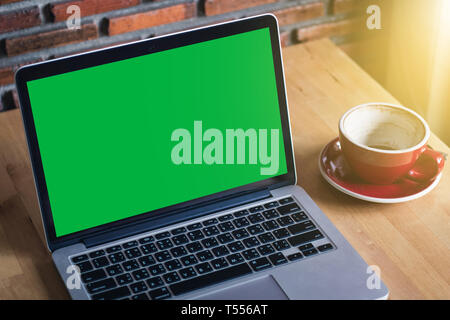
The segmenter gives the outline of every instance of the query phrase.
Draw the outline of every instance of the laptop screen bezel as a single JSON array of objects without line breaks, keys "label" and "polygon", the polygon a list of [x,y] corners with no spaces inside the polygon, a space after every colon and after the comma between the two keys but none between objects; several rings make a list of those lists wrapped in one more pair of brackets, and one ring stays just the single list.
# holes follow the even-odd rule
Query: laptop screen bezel
[{"label": "laptop screen bezel", "polygon": [[[278,26],[276,19],[272,14],[259,16],[159,37],[90,52],[26,66],[19,69],[16,74],[16,82],[33,171],[42,218],[48,246],[50,250],[76,243],[83,239],[98,233],[114,230],[128,224],[151,218],[167,215],[184,208],[190,208],[232,196],[258,190],[277,188],[284,185],[296,184],[296,177],[292,149],[292,145],[284,80],[280,49]],[[269,27],[271,41],[280,112],[285,150],[287,170],[286,174],[266,179],[250,184],[148,212],[62,236],[57,238],[43,168],[26,82],[73,71],[163,51],[251,31]]]}]

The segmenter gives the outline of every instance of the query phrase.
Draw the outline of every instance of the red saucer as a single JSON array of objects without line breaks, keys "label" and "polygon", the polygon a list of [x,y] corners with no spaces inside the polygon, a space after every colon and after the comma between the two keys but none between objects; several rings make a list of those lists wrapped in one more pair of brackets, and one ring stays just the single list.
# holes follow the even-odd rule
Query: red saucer
[{"label": "red saucer", "polygon": [[326,145],[322,151],[319,158],[319,167],[322,175],[332,186],[341,191],[356,198],[372,202],[383,203],[394,203],[403,202],[416,199],[426,194],[434,188],[438,183],[443,173],[438,175],[435,179],[421,183],[407,178],[402,178],[394,183],[387,185],[374,185],[364,181],[352,172],[343,155],[338,137]]}]

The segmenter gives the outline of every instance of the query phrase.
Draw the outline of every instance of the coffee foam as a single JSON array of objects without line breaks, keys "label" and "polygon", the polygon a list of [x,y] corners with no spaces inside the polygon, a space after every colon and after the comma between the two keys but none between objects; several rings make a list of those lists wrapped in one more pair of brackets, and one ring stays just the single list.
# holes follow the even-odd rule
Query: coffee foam
[{"label": "coffee foam", "polygon": [[407,149],[415,146],[421,142],[425,136],[426,130],[422,122],[414,114],[402,109],[389,106],[377,105],[373,105],[355,109],[353,112],[348,114],[344,120],[343,127],[348,138],[357,143],[366,146],[377,146],[395,150]]}]

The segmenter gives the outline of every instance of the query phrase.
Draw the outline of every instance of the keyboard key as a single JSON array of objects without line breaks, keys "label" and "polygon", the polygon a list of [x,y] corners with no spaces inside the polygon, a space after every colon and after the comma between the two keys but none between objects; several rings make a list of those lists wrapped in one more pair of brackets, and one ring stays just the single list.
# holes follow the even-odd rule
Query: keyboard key
[{"label": "keyboard key", "polygon": [[193,230],[197,229],[202,228],[202,224],[200,223],[193,223],[195,224],[188,225],[186,228],[189,230]]},{"label": "keyboard key", "polygon": [[212,237],[212,238],[203,239],[201,242],[205,248],[209,248],[214,247],[219,245],[219,242],[215,239],[217,238]]},{"label": "keyboard key", "polygon": [[109,265],[109,262],[107,258],[105,257],[100,257],[92,260],[92,262],[95,268],[101,268],[106,266]]},{"label": "keyboard key", "polygon": [[218,225],[219,229],[223,232],[227,232],[235,229],[234,225],[229,221],[225,221],[227,222],[224,222]]},{"label": "keyboard key", "polygon": [[284,257],[284,255],[282,253],[278,252],[269,256],[268,257],[272,264],[276,266],[285,263],[289,261]]},{"label": "keyboard key", "polygon": [[120,245],[117,245],[110,247],[106,249],[106,252],[109,253],[113,253],[118,252],[122,250],[122,247]]},{"label": "keyboard key", "polygon": [[171,235],[169,231],[164,231],[166,232],[162,232],[155,235],[155,239],[158,240],[159,240],[170,237]]},{"label": "keyboard key", "polygon": [[216,257],[220,257],[226,255],[230,253],[228,249],[224,246],[220,246],[220,247],[213,248],[211,251]]},{"label": "keyboard key", "polygon": [[293,219],[289,216],[286,216],[279,218],[276,220],[280,226],[286,226],[294,223]]},{"label": "keyboard key", "polygon": [[289,197],[279,200],[279,202],[281,205],[285,205],[286,204],[294,201],[292,197]]},{"label": "keyboard key", "polygon": [[216,269],[220,269],[225,267],[228,266],[228,262],[224,259],[226,258],[217,258],[219,259],[215,259],[210,262],[212,266]]},{"label": "keyboard key", "polygon": [[249,233],[245,230],[247,229],[241,228],[243,229],[239,229],[232,232],[232,234],[234,237],[234,238],[238,239],[238,240],[249,236]]},{"label": "keyboard key", "polygon": [[212,271],[213,270],[211,266],[208,262],[204,262],[206,263],[202,263],[195,266],[195,268],[199,274],[201,274]]},{"label": "keyboard key", "polygon": [[157,300],[166,299],[171,297],[171,295],[165,286],[162,288],[156,289],[148,292],[148,294],[152,300]]},{"label": "keyboard key", "polygon": [[240,228],[245,227],[249,225],[250,225],[250,223],[245,216],[241,218],[236,219],[233,221],[233,225],[234,224],[236,228]]},{"label": "keyboard key", "polygon": [[273,243],[274,248],[278,251],[281,251],[289,248],[290,247],[289,243],[285,240],[280,240]]},{"label": "keyboard key", "polygon": [[238,211],[233,214],[234,216],[234,217],[238,218],[248,214],[250,212],[247,210],[241,210],[239,211]]},{"label": "keyboard key", "polygon": [[264,217],[269,220],[279,217],[279,216],[278,212],[274,209],[269,209],[271,210],[267,210],[263,212]]},{"label": "keyboard key", "polygon": [[262,226],[258,224],[256,225],[254,225],[247,227],[247,231],[252,235],[256,235],[264,232],[266,231],[262,228]]},{"label": "keyboard key", "polygon": [[179,273],[183,279],[185,279],[196,276],[197,274],[194,269],[193,267],[189,267],[180,270]]},{"label": "keyboard key", "polygon": [[173,244],[170,239],[164,239],[156,242],[157,247],[161,250],[166,250],[164,249],[172,248],[173,246]]},{"label": "keyboard key", "polygon": [[78,263],[84,261],[88,259],[88,256],[85,254],[81,255],[75,257],[72,257],[71,261],[74,263]]},{"label": "keyboard key", "polygon": [[213,219],[209,219],[205,221],[203,221],[203,226],[206,226],[204,227],[209,226],[215,224],[219,223],[217,222],[219,221],[215,218],[211,218]]},{"label": "keyboard key", "polygon": [[213,257],[212,253],[208,250],[207,250],[200,252],[196,255],[199,260],[202,261],[202,262],[213,258]]},{"label": "keyboard key", "polygon": [[130,298],[132,299],[130,300],[149,300],[148,296],[144,293],[140,293],[142,294],[134,295]]},{"label": "keyboard key", "polygon": [[220,243],[223,244],[234,241],[234,239],[230,233],[223,233],[225,234],[221,234],[217,236],[217,241],[218,239]]},{"label": "keyboard key", "polygon": [[251,260],[256,258],[260,256],[258,252],[254,248],[242,252],[242,254],[246,260]]},{"label": "keyboard key", "polygon": [[105,251],[103,250],[99,250],[89,253],[89,257],[92,258],[100,257],[101,256],[105,255]]},{"label": "keyboard key", "polygon": [[87,283],[100,280],[107,277],[105,276],[107,276],[104,270],[103,269],[100,269],[92,271],[82,274],[84,275],[81,275],[81,280],[85,283]]},{"label": "keyboard key", "polygon": [[145,281],[150,289],[153,289],[161,286],[164,285],[162,278],[160,276],[154,277],[153,277]]},{"label": "keyboard key", "polygon": [[275,230],[273,231],[273,235],[278,239],[282,239],[290,236],[290,235],[286,228],[280,228],[282,229]]},{"label": "keyboard key", "polygon": [[103,291],[114,288],[117,286],[115,282],[112,278],[108,278],[106,279],[86,284],[86,288],[87,290],[90,294],[94,294]]},{"label": "keyboard key", "polygon": [[260,244],[259,240],[255,237],[251,237],[246,239],[245,239],[242,241],[244,245],[248,248],[254,247],[255,246],[260,245]]},{"label": "keyboard key", "polygon": [[228,214],[226,215],[225,215],[218,217],[218,219],[220,222],[232,220],[233,219],[233,215],[232,214]]},{"label": "keyboard key", "polygon": [[270,220],[268,221],[267,221],[263,223],[262,224],[263,227],[268,231],[274,230],[275,229],[279,227],[276,221],[274,220]]},{"label": "keyboard key", "polygon": [[262,214],[260,213],[255,213],[257,214],[253,214],[248,216],[248,220],[253,224],[255,224],[261,222],[265,220]]},{"label": "keyboard key", "polygon": [[130,290],[131,288],[132,293],[138,293],[144,291],[146,291],[148,288],[144,281],[139,281],[141,282],[137,282],[130,285]]},{"label": "keyboard key", "polygon": [[299,206],[295,203],[291,203],[277,208],[277,211],[282,215],[284,215],[296,212],[297,211],[301,210]]},{"label": "keyboard key", "polygon": [[325,244],[324,244],[317,247],[317,249],[321,252],[322,252],[333,249],[333,246],[329,243]]},{"label": "keyboard key", "polygon": [[154,256],[158,262],[163,262],[167,260],[171,259],[171,255],[170,255],[169,251],[165,250],[163,251],[155,253]]},{"label": "keyboard key", "polygon": [[133,282],[133,280],[130,274],[126,273],[127,274],[120,275],[115,278],[118,284],[121,285],[127,284]]},{"label": "keyboard key", "polygon": [[266,255],[271,254],[275,252],[275,249],[270,244],[266,244],[259,247],[258,248],[259,253],[262,255]]},{"label": "keyboard key", "polygon": [[302,251],[305,250],[311,249],[315,247],[310,243],[304,245],[302,245],[297,248]]},{"label": "keyboard key", "polygon": [[75,265],[80,269],[80,273],[88,272],[89,271],[93,269],[93,267],[90,261],[86,261],[82,262]]},{"label": "keyboard key", "polygon": [[320,231],[318,230],[315,230],[304,233],[288,238],[289,243],[293,246],[297,246],[302,244],[316,240],[324,237]]},{"label": "keyboard key", "polygon": [[142,244],[146,244],[151,242],[154,241],[154,237],[152,236],[148,236],[144,237],[138,240],[139,243]]},{"label": "keyboard key", "polygon": [[259,271],[272,267],[272,266],[268,259],[264,257],[263,257],[256,259],[249,262],[250,265],[254,271]]},{"label": "keyboard key", "polygon": [[174,235],[178,235],[183,233],[186,232],[186,228],[184,227],[181,227],[171,230],[171,234]]},{"label": "keyboard key", "polygon": [[303,255],[305,256],[309,256],[314,255],[318,253],[317,249],[313,248],[311,249],[310,249],[302,251]]},{"label": "keyboard key", "polygon": [[145,255],[157,252],[158,250],[155,244],[153,243],[150,243],[140,246],[140,249],[144,255]]},{"label": "keyboard key", "polygon": [[287,257],[288,260],[291,261],[299,260],[299,259],[303,258],[303,255],[299,252],[292,254],[288,256]]},{"label": "keyboard key", "polygon": [[268,232],[263,234],[262,234],[258,236],[258,238],[260,241],[260,242],[264,244],[265,243],[271,242],[275,240],[275,237],[271,234],[273,233]]},{"label": "keyboard key", "polygon": [[248,210],[250,211],[248,212],[253,213],[264,210],[264,207],[260,205],[253,207]]},{"label": "keyboard key", "polygon": [[302,222],[292,225],[288,227],[287,228],[292,235],[295,235],[299,233],[307,231],[313,229],[315,229],[315,225],[309,220]]},{"label": "keyboard key", "polygon": [[122,247],[125,249],[128,249],[134,247],[138,245],[138,242],[136,241],[130,241],[128,242],[127,242],[123,244],[122,243]]},{"label": "keyboard key", "polygon": [[240,253],[234,253],[236,254],[232,254],[226,257],[227,261],[232,265],[234,265],[240,263],[244,261],[244,259]]},{"label": "keyboard key", "polygon": [[115,276],[120,274],[123,273],[123,268],[119,265],[113,265],[106,268],[106,272],[107,272],[109,276]]},{"label": "keyboard key", "polygon": [[203,248],[200,242],[197,241],[197,242],[190,243],[186,245],[186,249],[191,253],[197,252],[203,249]]},{"label": "keyboard key", "polygon": [[132,272],[132,274],[133,276],[136,281],[142,280],[150,277],[150,275],[146,269],[142,269]]},{"label": "keyboard key", "polygon": [[164,281],[168,284],[179,281],[181,280],[179,274],[178,276],[177,272],[169,272],[171,273],[164,274],[163,277]]},{"label": "keyboard key", "polygon": [[184,247],[180,246],[181,247],[176,247],[171,249],[170,251],[173,257],[179,257],[187,254],[188,253]]},{"label": "keyboard key", "polygon": [[172,238],[173,243],[177,246],[182,245],[189,242],[189,240],[185,234],[181,234],[173,237]]},{"label": "keyboard key", "polygon": [[264,204],[264,207],[267,209],[275,208],[275,207],[279,206],[279,203],[277,201],[274,201]]},{"label": "keyboard key", "polygon": [[140,251],[137,247],[133,247],[135,248],[125,250],[124,252],[127,258],[130,259],[136,258],[141,256],[142,255]]},{"label": "keyboard key", "polygon": [[184,266],[189,266],[197,263],[198,262],[197,258],[193,255],[188,255],[190,256],[186,256],[180,259]]},{"label": "keyboard key", "polygon": [[139,262],[142,267],[146,267],[152,265],[156,263],[155,259],[150,255],[146,256],[145,256],[138,259]]},{"label": "keyboard key", "polygon": [[158,265],[150,266],[148,269],[148,270],[152,276],[155,276],[163,273],[167,271],[165,270],[164,266],[161,264],[156,264]]},{"label": "keyboard key", "polygon": [[92,296],[93,300],[110,300],[119,299],[127,296],[131,294],[131,293],[127,286],[123,286],[118,288],[103,292]]},{"label": "keyboard key", "polygon": [[134,258],[133,260],[127,261],[123,263],[122,262],[122,267],[123,267],[125,271],[131,271],[140,268],[139,264],[138,263]]},{"label": "keyboard key", "polygon": [[227,246],[230,251],[233,252],[241,251],[241,250],[245,249],[245,248],[241,241],[236,241],[234,242],[227,245]]},{"label": "keyboard key", "polygon": [[246,263],[242,263],[231,267],[199,276],[192,279],[185,280],[181,282],[176,283],[170,286],[171,291],[176,295],[179,295],[195,290],[219,283],[252,273],[250,267]]},{"label": "keyboard key", "polygon": [[169,261],[164,264],[165,266],[168,271],[172,271],[181,268],[182,266],[179,260],[178,259],[174,259],[174,260]]},{"label": "keyboard key", "polygon": [[194,241],[199,240],[204,238],[204,236],[201,230],[196,230],[194,231],[188,232],[187,235],[191,241]]},{"label": "keyboard key", "polygon": [[121,252],[116,252],[118,253],[114,253],[108,256],[109,259],[113,264],[125,261],[125,257],[123,253]]},{"label": "keyboard key", "polygon": [[202,230],[205,235],[205,236],[210,237],[216,235],[220,233],[219,229],[215,226],[209,226],[211,227],[207,227]]},{"label": "keyboard key", "polygon": [[308,219],[307,215],[303,212],[297,212],[299,213],[295,213],[291,215],[291,218],[296,222],[298,222]]}]

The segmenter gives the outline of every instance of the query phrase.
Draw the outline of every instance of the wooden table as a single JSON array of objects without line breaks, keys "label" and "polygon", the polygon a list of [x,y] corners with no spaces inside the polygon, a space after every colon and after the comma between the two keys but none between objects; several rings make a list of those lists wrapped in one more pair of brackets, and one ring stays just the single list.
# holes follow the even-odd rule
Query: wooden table
[{"label": "wooden table", "polygon": [[[450,228],[449,224],[450,204],[450,170],[448,165],[438,186],[429,194],[420,199],[401,204],[374,204],[354,199],[334,189],[325,182],[320,175],[317,163],[319,153],[323,146],[337,135],[338,118],[350,107],[369,101],[398,102],[328,39],[285,48],[283,52],[299,184],[306,190],[349,241],[369,264],[380,266],[382,278],[390,290],[390,299],[450,299]],[[68,296],[43,242],[43,233],[20,113],[15,110],[0,114],[0,299],[64,299]],[[430,142],[434,148],[450,154],[449,148],[433,135]]]}]

